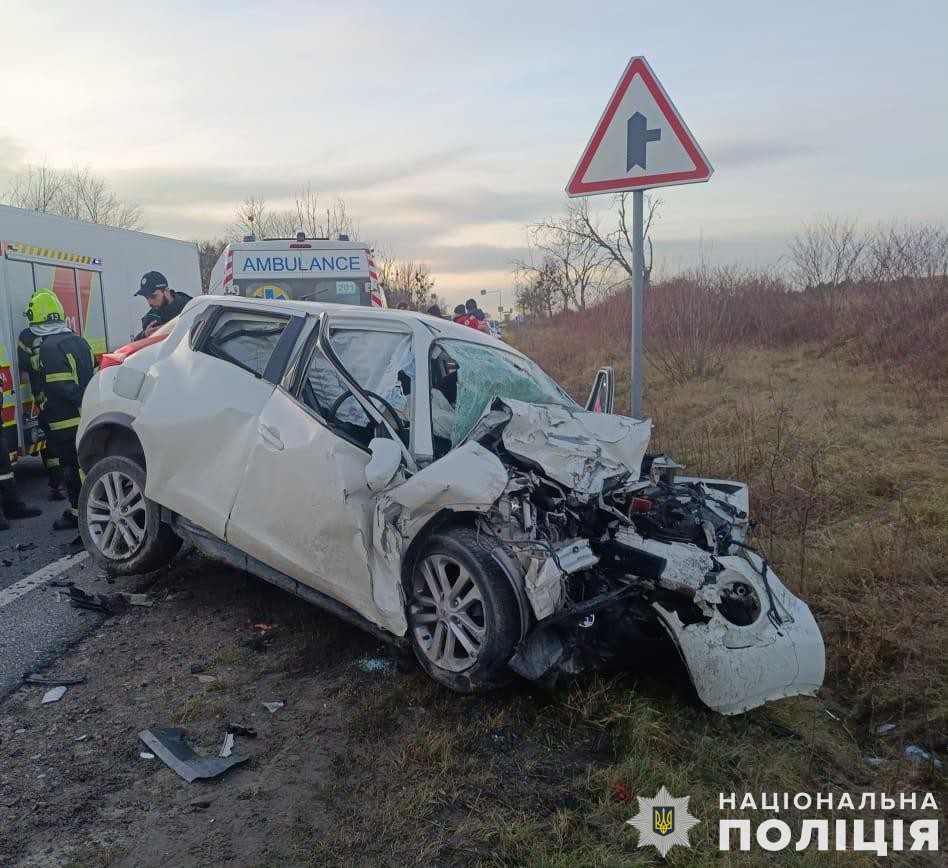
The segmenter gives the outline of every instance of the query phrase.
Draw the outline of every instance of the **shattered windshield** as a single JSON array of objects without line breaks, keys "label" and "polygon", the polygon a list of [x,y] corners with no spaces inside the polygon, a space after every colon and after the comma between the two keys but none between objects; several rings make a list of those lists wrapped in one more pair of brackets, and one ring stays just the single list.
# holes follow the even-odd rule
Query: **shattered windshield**
[{"label": "shattered windshield", "polygon": [[432,426],[434,437],[449,441],[452,447],[462,442],[494,398],[510,398],[538,404],[553,404],[580,410],[575,401],[537,365],[528,359],[497,348],[459,340],[446,339],[433,343],[431,353],[431,400]]}]

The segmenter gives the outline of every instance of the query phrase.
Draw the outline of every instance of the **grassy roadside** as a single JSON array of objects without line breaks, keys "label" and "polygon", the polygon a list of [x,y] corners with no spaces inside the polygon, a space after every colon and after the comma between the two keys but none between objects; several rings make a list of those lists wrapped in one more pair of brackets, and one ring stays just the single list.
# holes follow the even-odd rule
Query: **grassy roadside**
[{"label": "grassy roadside", "polygon": [[[315,804],[335,818],[330,831],[298,839],[294,857],[306,864],[466,864],[601,865],[664,864],[652,849],[640,850],[626,821],[636,810],[635,795],[653,796],[661,786],[691,797],[691,812],[704,821],[691,832],[692,850],[672,849],[668,865],[759,864],[761,853],[718,853],[719,792],[933,791],[945,798],[943,773],[903,759],[907,743],[943,753],[948,709],[945,611],[948,513],[943,414],[939,406],[810,345],[779,350],[735,349],[720,377],[673,386],[649,369],[646,409],[655,421],[654,442],[696,473],[749,480],[759,542],[786,583],[811,603],[827,643],[828,675],[820,698],[788,700],[730,719],[698,707],[667,661],[644,661],[635,675],[584,678],[551,694],[519,686],[499,695],[472,698],[448,695],[418,675],[391,677],[370,693],[344,698],[356,708],[345,752],[335,761],[333,782],[313,795]],[[562,345],[550,340],[527,351],[579,396],[601,362],[617,362],[623,383],[622,358],[598,358],[592,345],[584,362],[561,356]],[[786,865],[827,864],[815,851],[781,854]],[[869,854],[834,853],[835,864],[870,864]],[[895,863],[920,864],[924,854],[892,855]],[[878,736],[876,726],[889,721],[896,728]],[[780,815],[798,830],[800,816]]]}]

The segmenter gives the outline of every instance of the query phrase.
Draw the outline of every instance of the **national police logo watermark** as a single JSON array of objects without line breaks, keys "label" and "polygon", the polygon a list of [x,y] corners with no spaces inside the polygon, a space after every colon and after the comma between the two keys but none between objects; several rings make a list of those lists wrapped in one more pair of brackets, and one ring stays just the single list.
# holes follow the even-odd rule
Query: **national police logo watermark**
[{"label": "national police logo watermark", "polygon": [[689,814],[689,797],[675,798],[663,786],[654,798],[637,797],[640,812],[626,822],[639,830],[638,848],[653,844],[664,858],[674,845],[689,847],[688,831],[701,821]]}]

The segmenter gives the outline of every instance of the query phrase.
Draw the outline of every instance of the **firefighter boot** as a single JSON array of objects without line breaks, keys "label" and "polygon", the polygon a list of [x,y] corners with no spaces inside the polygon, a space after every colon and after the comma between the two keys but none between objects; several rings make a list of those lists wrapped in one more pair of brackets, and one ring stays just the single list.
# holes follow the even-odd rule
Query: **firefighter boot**
[{"label": "firefighter boot", "polygon": [[78,514],[71,509],[67,509],[62,514],[60,518],[53,523],[53,530],[78,529]]},{"label": "firefighter boot", "polygon": [[2,501],[2,512],[6,520],[36,517],[42,514],[40,509],[29,506],[18,497],[15,482],[11,479],[0,481],[0,501]]}]

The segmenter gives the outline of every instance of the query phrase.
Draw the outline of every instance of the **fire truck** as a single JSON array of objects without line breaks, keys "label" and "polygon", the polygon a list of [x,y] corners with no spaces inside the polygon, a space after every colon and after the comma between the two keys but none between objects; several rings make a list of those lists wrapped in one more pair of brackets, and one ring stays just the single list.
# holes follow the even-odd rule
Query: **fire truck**
[{"label": "fire truck", "polygon": [[63,305],[69,328],[86,338],[97,356],[126,344],[139,331],[147,306],[141,296],[134,296],[144,272],[157,269],[167,277],[170,286],[193,295],[200,295],[201,285],[197,245],[142,232],[114,228],[0,205],[0,343],[7,348],[16,395],[13,410],[16,420],[19,454],[37,453],[45,436],[37,421],[38,408],[33,403],[26,371],[19,371],[16,352],[18,335],[28,324],[23,314],[34,290],[48,288],[57,295]]}]

